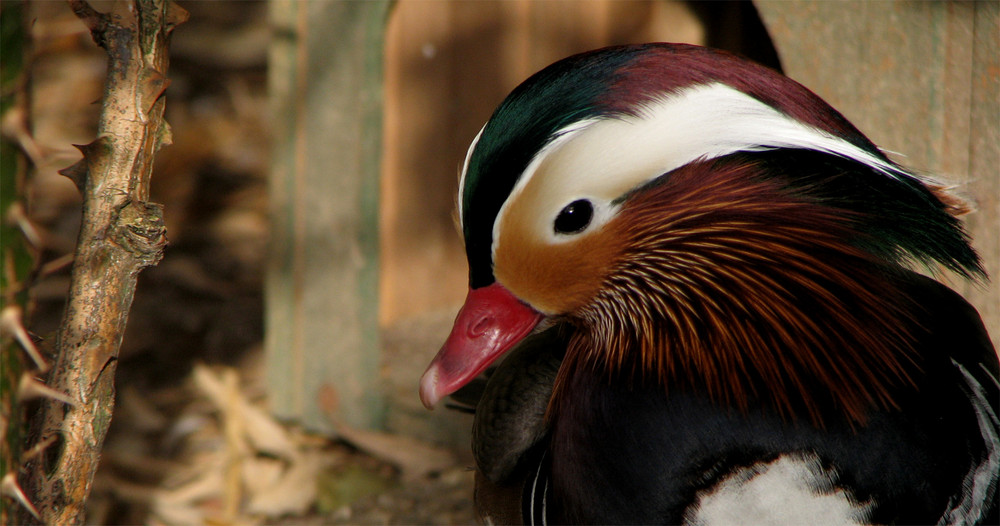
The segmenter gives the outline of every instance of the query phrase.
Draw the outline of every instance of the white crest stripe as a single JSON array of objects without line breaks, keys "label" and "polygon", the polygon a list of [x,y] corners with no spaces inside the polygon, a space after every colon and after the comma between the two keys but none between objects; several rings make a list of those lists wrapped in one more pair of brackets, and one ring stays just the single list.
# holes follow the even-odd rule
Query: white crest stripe
[{"label": "white crest stripe", "polygon": [[742,151],[752,152],[784,148],[814,150],[857,161],[887,176],[902,179],[917,176],[846,140],[795,119],[741,91],[720,82],[693,86],[652,100],[639,107],[636,115],[590,118],[575,122],[555,132],[551,141],[537,153],[519,177],[510,194],[498,213],[493,226],[493,253],[497,251],[498,229],[509,205],[541,171],[545,173],[543,184],[531,185],[544,195],[546,210],[536,210],[532,222],[535,235],[554,243],[551,222],[562,207],[581,195],[594,199],[595,208],[609,211],[601,220],[609,220],[615,210],[610,204],[625,193],[661,175],[700,159],[712,159]]},{"label": "white crest stripe", "polygon": [[550,153],[558,150],[560,146],[570,141],[573,137],[582,132],[592,125],[602,121],[600,119],[586,119],[572,123],[552,134],[554,138],[538,152],[534,156],[516,182],[509,195],[502,205],[496,216],[492,230],[493,240],[492,252],[495,256],[496,243],[500,221],[509,205],[528,183],[538,168]]}]

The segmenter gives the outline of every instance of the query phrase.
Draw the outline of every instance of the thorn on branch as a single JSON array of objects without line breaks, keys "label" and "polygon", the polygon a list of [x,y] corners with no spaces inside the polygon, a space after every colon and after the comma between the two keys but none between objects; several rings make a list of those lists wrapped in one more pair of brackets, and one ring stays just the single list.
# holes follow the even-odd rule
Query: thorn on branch
[{"label": "thorn on branch", "polygon": [[39,278],[44,278],[62,270],[72,264],[75,258],[75,254],[71,252],[43,264],[39,270],[38,273]]},{"label": "thorn on branch", "polygon": [[44,452],[58,440],[59,436],[57,435],[51,435],[36,443],[36,444],[22,454],[22,461],[27,462],[32,460],[36,457]]},{"label": "thorn on branch", "polygon": [[45,155],[41,146],[35,141],[28,127],[26,112],[22,104],[10,108],[4,113],[0,119],[0,135],[13,141],[36,167],[43,163]]},{"label": "thorn on branch", "polygon": [[93,163],[100,159],[100,156],[111,150],[111,140],[106,136],[103,135],[87,144],[81,145],[74,144],[73,146],[83,154],[84,159],[88,164],[89,169],[89,163]]},{"label": "thorn on branch", "polygon": [[165,13],[163,20],[166,34],[171,34],[175,27],[187,21],[190,15],[188,11],[173,1],[167,3]]},{"label": "thorn on branch", "polygon": [[44,247],[43,238],[35,224],[28,218],[23,205],[19,202],[14,202],[8,209],[5,219],[8,223],[16,225],[30,246],[36,249],[40,249]]},{"label": "thorn on branch", "polygon": [[140,72],[139,91],[142,98],[138,109],[141,113],[141,116],[144,120],[158,99],[159,99],[170,84],[170,80],[161,72],[151,67],[147,67]]},{"label": "thorn on branch", "polygon": [[84,158],[70,166],[59,170],[58,173],[70,179],[83,195],[88,174],[87,160]]},{"label": "thorn on branch", "polygon": [[164,146],[173,144],[172,128],[166,120],[162,120],[162,124],[158,130],[157,136],[158,144],[158,150]]},{"label": "thorn on branch", "polygon": [[38,511],[28,498],[18,483],[13,472],[9,472],[5,474],[0,482],[0,494],[17,502],[29,512],[37,520],[42,521]]},{"label": "thorn on branch", "polygon": [[38,380],[29,373],[24,373],[19,381],[18,392],[21,400],[29,400],[39,398],[47,398],[57,400],[73,407],[78,407],[78,403],[65,393],[51,388]]},{"label": "thorn on branch", "polygon": [[36,368],[39,373],[43,373],[48,371],[50,366],[35,345],[23,324],[21,308],[16,305],[11,305],[4,308],[0,315],[0,335],[13,337],[20,345],[29,356],[35,364]]},{"label": "thorn on branch", "polygon": [[85,0],[68,0],[70,7],[76,16],[87,26],[91,33],[92,37],[97,45],[104,47],[105,39],[104,34],[109,24],[109,19],[108,15],[97,11]]},{"label": "thorn on branch", "polygon": [[88,178],[95,168],[98,174],[101,166],[97,165],[111,148],[110,140],[107,136],[102,136],[89,143],[82,145],[74,144],[73,146],[81,152],[83,156],[81,160],[66,168],[59,170],[58,173],[70,179],[77,187],[81,194],[85,194],[86,186]]}]

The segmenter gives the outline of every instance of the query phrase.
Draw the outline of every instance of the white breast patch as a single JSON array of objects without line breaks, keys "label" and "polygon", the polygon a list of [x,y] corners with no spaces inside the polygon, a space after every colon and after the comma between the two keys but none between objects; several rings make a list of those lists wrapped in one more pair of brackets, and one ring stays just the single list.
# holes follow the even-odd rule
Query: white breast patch
[{"label": "white breast patch", "polygon": [[745,525],[852,525],[865,524],[870,506],[857,502],[844,490],[833,487],[835,476],[824,469],[815,457],[788,454],[768,463],[758,463],[728,476],[711,489],[701,493],[696,503],[687,511],[685,523],[694,526]]}]

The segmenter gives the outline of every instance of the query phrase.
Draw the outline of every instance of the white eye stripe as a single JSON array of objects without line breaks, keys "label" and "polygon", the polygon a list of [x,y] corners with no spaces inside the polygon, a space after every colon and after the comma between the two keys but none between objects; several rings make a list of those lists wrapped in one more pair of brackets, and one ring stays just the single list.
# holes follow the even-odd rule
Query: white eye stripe
[{"label": "white eye stripe", "polygon": [[841,138],[797,120],[750,96],[725,84],[714,83],[695,86],[651,100],[639,108],[636,116],[622,115],[581,120],[556,132],[552,141],[538,152],[521,175],[496,217],[493,229],[494,253],[502,217],[533,179],[543,172],[545,178],[532,187],[544,195],[545,209],[536,210],[534,233],[551,243],[560,241],[552,233],[552,221],[563,207],[578,198],[588,198],[594,202],[595,218],[589,230],[611,218],[619,207],[610,205],[627,192],[663,174],[700,159],[711,159],[742,151],[762,151],[780,148],[810,149],[857,161],[891,177],[899,178],[916,176]]},{"label": "white eye stripe", "polygon": [[[586,119],[570,124],[553,134],[554,138],[533,157],[515,184],[508,197],[502,205],[495,219],[492,231],[493,238],[492,251],[494,261],[501,220],[509,206],[524,189],[534,174],[551,152],[557,151],[563,145],[570,141],[578,134],[585,130],[590,126],[601,121],[601,119]],[[595,221],[601,208],[598,203],[594,201],[595,215]],[[556,214],[564,206],[576,199],[566,201],[556,210]],[[588,196],[580,196],[575,199],[586,198]],[[555,219],[556,215],[551,215],[551,219]]]}]

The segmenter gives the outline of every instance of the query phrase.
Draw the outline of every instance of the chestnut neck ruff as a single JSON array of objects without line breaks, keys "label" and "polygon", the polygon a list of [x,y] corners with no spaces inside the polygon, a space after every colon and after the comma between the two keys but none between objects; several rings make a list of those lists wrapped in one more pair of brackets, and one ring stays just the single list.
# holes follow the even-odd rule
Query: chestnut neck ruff
[{"label": "chestnut neck ruff", "polygon": [[596,299],[566,318],[579,328],[570,342],[549,409],[558,411],[569,376],[585,370],[600,377],[661,385],[665,391],[684,389],[703,391],[713,402],[746,411],[754,404],[764,403],[788,419],[805,417],[821,427],[825,418],[838,414],[852,425],[863,424],[870,407],[894,408],[893,391],[911,384],[918,367],[916,352],[917,308],[894,284],[892,275],[899,267],[862,249],[865,236],[856,229],[856,213],[826,205],[790,189],[778,178],[762,176],[754,162],[705,162],[687,165],[627,198],[618,217],[607,226],[627,241]]}]

